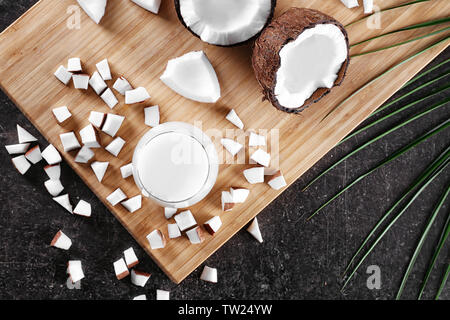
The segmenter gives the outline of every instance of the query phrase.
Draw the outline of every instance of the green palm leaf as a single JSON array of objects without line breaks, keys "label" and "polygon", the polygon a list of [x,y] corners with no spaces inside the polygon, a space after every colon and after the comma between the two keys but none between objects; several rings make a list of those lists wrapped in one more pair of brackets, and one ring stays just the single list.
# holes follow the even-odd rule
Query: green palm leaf
[{"label": "green palm leaf", "polygon": [[327,117],[357,94],[379,79],[386,75],[395,70],[402,65],[413,59],[418,56],[447,41],[450,37],[449,35],[447,37],[432,44],[423,49],[416,53],[400,61],[400,62],[389,68],[360,87],[354,91],[346,98],[334,107],[322,118],[321,122],[327,118]]},{"label": "green palm leaf", "polygon": [[428,109],[420,113],[419,113],[403,122],[384,132],[378,135],[346,155],[324,171],[310,182],[303,188],[303,191],[310,187],[313,184],[324,175],[330,171],[348,158],[375,142],[379,140],[389,134],[408,124],[413,121],[418,119],[429,113],[446,105],[450,100],[450,98],[448,98],[434,105]]},{"label": "green palm leaf", "polygon": [[424,290],[427,284],[432,271],[440,252],[450,233],[450,214],[448,214],[447,218],[446,223],[441,233],[440,238],[430,261],[420,289],[418,298],[419,300],[423,297]]},{"label": "green palm leaf", "polygon": [[432,130],[418,138],[404,147],[400,149],[386,159],[378,165],[367,172],[361,175],[354,180],[325,203],[318,208],[313,213],[308,219],[309,220],[313,217],[330,203],[340,196],[342,194],[349,189],[358,182],[378,169],[388,163],[394,160],[403,154],[434,135],[449,127],[450,125],[450,118],[432,129]]},{"label": "green palm leaf", "polygon": [[445,28],[441,29],[427,34],[410,39],[391,45],[376,49],[367,51],[360,53],[351,55],[350,57],[352,58],[365,55],[370,54],[389,49],[397,47],[406,44],[423,39],[429,37],[433,36],[440,33],[450,30],[450,26]]},{"label": "green palm leaf", "polygon": [[350,261],[347,265],[343,277],[347,273],[356,258],[370,239],[384,222],[394,211],[408,196],[414,189],[428,179],[433,172],[445,161],[446,157],[450,157],[450,145],[434,160],[408,188],[398,200],[394,204],[383,216],[377,223],[374,227],[366,237],[355,253],[352,257]]},{"label": "green palm leaf", "polygon": [[367,130],[377,124],[382,122],[399,113],[408,109],[421,102],[425,101],[425,100],[440,94],[450,88],[450,83],[447,83],[446,85],[438,89],[437,91],[404,106],[377,120],[372,122],[369,124],[359,129],[352,133],[342,140],[337,144],[339,145],[356,135],[362,132]]},{"label": "green palm leaf", "polygon": [[429,184],[445,169],[450,162],[450,157],[447,156],[445,161],[421,187],[416,191],[412,197],[408,202],[402,209],[394,218],[383,230],[360,260],[353,270],[351,272],[345,281],[341,290],[344,290],[347,285],[361,265],[379,242],[390,229],[403,214],[420,194],[424,191]]},{"label": "green palm leaf", "polygon": [[450,191],[450,186],[448,186],[437,205],[433,212],[417,245],[409,263],[404,275],[396,297],[397,301],[401,297],[407,280],[410,274],[424,243],[433,224],[438,214],[448,195]]},{"label": "green palm leaf", "polygon": [[440,286],[436,295],[435,300],[438,300],[443,289],[444,288],[450,273],[450,264],[448,264],[447,267],[446,271],[443,278]]},{"label": "green palm leaf", "polygon": [[450,21],[450,17],[445,17],[447,18],[442,18],[424,22],[397,29],[380,35],[369,38],[365,40],[360,41],[354,44],[350,45],[351,48],[368,42],[377,39],[390,35],[401,32],[411,30],[427,27],[436,25],[446,23]]},{"label": "green palm leaf", "polygon": [[450,61],[450,58],[446,60],[429,69],[428,70],[421,73],[413,78],[402,86],[402,88],[403,88],[413,83],[414,82],[430,73],[444,65]]}]

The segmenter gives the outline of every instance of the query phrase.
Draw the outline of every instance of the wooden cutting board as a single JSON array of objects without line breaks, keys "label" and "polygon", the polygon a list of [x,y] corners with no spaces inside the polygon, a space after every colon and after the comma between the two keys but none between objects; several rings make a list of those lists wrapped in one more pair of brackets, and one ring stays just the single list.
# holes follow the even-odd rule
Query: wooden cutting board
[{"label": "wooden cutting board", "polygon": [[[109,0],[105,16],[100,25],[96,25],[81,11],[81,29],[69,29],[68,24],[71,14],[67,11],[77,2],[70,0],[41,0],[0,35],[0,86],[44,136],[60,150],[66,160],[161,268],[173,281],[179,283],[282,192],[273,190],[265,184],[248,185],[241,172],[250,165],[234,164],[221,164],[217,183],[208,197],[191,209],[200,224],[217,214],[223,219],[223,228],[213,237],[208,235],[201,245],[191,245],[186,237],[170,240],[164,249],[151,251],[145,236],[157,227],[167,236],[167,222],[162,209],[145,198],[143,208],[132,214],[119,205],[112,207],[104,199],[119,186],[131,197],[139,192],[131,178],[121,179],[119,167],[130,162],[134,148],[140,138],[149,128],[144,125],[144,106],[156,104],[160,106],[162,121],[182,121],[201,124],[203,130],[228,135],[234,127],[224,118],[229,109],[234,107],[248,129],[266,130],[273,163],[278,162],[290,185],[449,44],[444,43],[423,54],[381,79],[359,94],[321,123],[323,116],[353,91],[405,57],[444,37],[445,33],[382,52],[353,59],[343,86],[337,88],[319,103],[298,115],[287,114],[276,110],[268,102],[264,102],[250,65],[251,46],[228,48],[210,46],[193,37],[177,20],[172,1],[164,0],[159,15],[151,14],[129,1]],[[96,151],[95,160],[111,162],[102,184],[98,182],[89,166],[75,163],[73,154],[63,153],[59,133],[73,130],[77,132],[87,124],[90,110],[107,112],[111,111],[91,89],[86,92],[62,85],[53,75],[59,65],[66,65],[69,57],[80,57],[89,75],[95,70],[95,63],[107,57],[112,68],[114,80],[123,73],[134,86],[145,86],[152,96],[149,103],[129,106],[124,105],[123,97],[116,94],[120,103],[112,112],[127,116],[118,134],[128,142],[117,159],[102,149]],[[159,80],[168,60],[192,50],[204,50],[217,72],[222,90],[222,97],[217,104],[203,104],[187,100],[173,92]],[[429,3],[419,4],[382,13],[381,30],[370,30],[364,21],[347,29],[352,43],[396,28],[450,15],[450,0],[434,0]],[[290,6],[317,8],[346,24],[362,16],[362,8],[348,10],[337,0],[278,0],[276,17]],[[220,206],[220,192],[232,186],[244,186],[252,191],[245,204],[239,204],[230,212],[222,213]],[[443,27],[439,26],[394,35],[359,47],[359,51],[380,47]],[[67,104],[74,116],[74,121],[66,127],[59,127],[51,115],[51,108]],[[213,137],[220,157],[227,157],[217,138]],[[381,7],[388,7],[403,1],[384,0]],[[112,139],[102,134],[103,143],[108,143]],[[248,147],[244,155],[248,161]],[[107,83],[112,88],[113,80]]]}]

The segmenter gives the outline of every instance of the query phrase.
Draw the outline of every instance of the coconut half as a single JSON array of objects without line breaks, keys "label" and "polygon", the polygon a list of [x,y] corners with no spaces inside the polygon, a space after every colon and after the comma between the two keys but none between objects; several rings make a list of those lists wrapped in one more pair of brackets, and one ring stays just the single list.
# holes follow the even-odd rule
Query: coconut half
[{"label": "coconut half", "polygon": [[344,79],[349,62],[349,46],[347,33],[343,25],[333,18],[316,10],[300,8],[291,8],[275,20],[264,30],[256,41],[253,49],[252,62],[255,75],[263,90],[264,96],[277,108],[285,112],[296,113],[300,112],[313,103],[317,102],[330,91],[332,87],[340,85]]},{"label": "coconut half", "polygon": [[227,46],[240,45],[257,36],[270,21],[273,15],[274,10],[277,0],[175,0],[175,6],[179,19],[188,30],[203,41],[210,44],[221,46]]},{"label": "coconut half", "polygon": [[186,98],[196,101],[206,103],[215,103],[220,97],[220,87],[216,73],[212,65],[203,51],[194,51],[184,54],[183,56],[169,60],[166,68],[162,76],[160,77],[161,81],[174,91]]}]

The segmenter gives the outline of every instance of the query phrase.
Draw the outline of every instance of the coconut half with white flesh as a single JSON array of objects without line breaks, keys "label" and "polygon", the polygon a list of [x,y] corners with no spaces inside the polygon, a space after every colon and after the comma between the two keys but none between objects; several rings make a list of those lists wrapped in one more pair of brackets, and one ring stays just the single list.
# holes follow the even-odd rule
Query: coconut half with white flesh
[{"label": "coconut half with white flesh", "polygon": [[175,7],[180,21],[188,30],[203,41],[207,43],[219,46],[233,46],[243,44],[257,36],[270,21],[272,17],[277,0],[175,0]]},{"label": "coconut half with white flesh", "polygon": [[162,76],[160,77],[161,81],[174,91],[188,99],[205,103],[215,103],[220,97],[220,87],[216,73],[212,65],[203,51],[192,51],[180,57],[169,60],[166,68]]},{"label": "coconut half with white flesh", "polygon": [[269,100],[276,108],[289,113],[298,113],[317,101],[330,92],[333,87],[341,84],[345,76],[350,61],[348,35],[343,25],[333,18],[316,10],[300,8],[291,8],[272,22],[261,34],[255,42],[253,49],[252,62],[255,75],[262,88],[265,99]]}]

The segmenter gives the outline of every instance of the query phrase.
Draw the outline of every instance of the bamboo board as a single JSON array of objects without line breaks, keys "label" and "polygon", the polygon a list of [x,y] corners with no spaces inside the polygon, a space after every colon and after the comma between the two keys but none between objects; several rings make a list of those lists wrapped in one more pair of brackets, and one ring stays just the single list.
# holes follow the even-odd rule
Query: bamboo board
[{"label": "bamboo board", "polygon": [[[131,197],[139,193],[131,177],[123,181],[120,175],[119,167],[130,162],[134,148],[140,138],[149,128],[144,125],[143,106],[159,104],[161,112],[161,121],[182,121],[199,124],[208,132],[213,129],[227,136],[233,127],[225,118],[229,109],[234,108],[248,128],[267,130],[273,161],[278,161],[288,183],[292,183],[298,178],[448,45],[444,43],[410,61],[361,92],[324,121],[320,121],[336,104],[369,80],[407,56],[442,38],[445,34],[441,34],[386,51],[353,59],[343,85],[299,115],[286,114],[276,110],[268,102],[264,102],[250,65],[251,46],[224,48],[207,45],[191,35],[177,20],[172,1],[164,0],[159,15],[153,15],[128,1],[110,0],[104,17],[100,25],[95,25],[82,11],[80,29],[71,29],[66,25],[71,16],[67,10],[77,1],[65,0],[56,1],[41,0],[0,35],[0,86],[46,138],[58,148],[66,160],[161,268],[174,282],[179,283],[282,192],[270,189],[266,184],[248,185],[241,172],[250,165],[221,164],[217,182],[209,196],[191,209],[200,225],[214,215],[221,215],[223,227],[214,237],[208,235],[201,245],[191,245],[186,237],[170,240],[164,249],[151,251],[145,235],[159,227],[167,237],[167,224],[161,208],[144,198],[142,210],[131,214],[119,205],[112,207],[104,199],[119,186]],[[112,112],[125,115],[126,120],[118,133],[127,143],[117,159],[102,149],[96,151],[95,160],[111,162],[102,184],[98,182],[89,166],[75,163],[73,154],[63,153],[59,133],[73,130],[77,132],[88,123],[87,118],[91,110],[106,112],[111,111],[91,89],[86,92],[62,85],[52,74],[60,64],[66,65],[69,57],[80,57],[84,63],[84,71],[91,74],[100,60],[108,57],[115,80],[119,74],[125,75],[134,86],[145,86],[152,96],[149,103],[130,106],[124,105],[123,97],[115,93],[120,102]],[[222,88],[222,97],[217,104],[209,105],[190,101],[174,93],[159,80],[168,60],[192,50],[204,50],[215,68]],[[380,30],[370,30],[364,22],[348,28],[350,41],[355,42],[396,28],[450,15],[450,4],[449,0],[434,0],[429,3],[420,4],[383,13]],[[346,24],[362,16],[362,8],[348,10],[337,0],[310,0],[298,1],[278,0],[276,17],[290,6],[317,8]],[[220,207],[220,192],[231,186],[243,186],[251,189],[250,199],[224,214]],[[375,48],[422,34],[424,29],[401,33],[358,47],[359,51]],[[63,127],[57,126],[50,109],[62,105],[68,105],[75,118],[70,125]],[[383,8],[403,1],[383,1]],[[226,156],[215,138],[220,158]],[[112,139],[101,135],[105,145]],[[439,26],[425,30],[438,30]],[[244,156],[248,159],[248,147]],[[113,81],[107,83],[112,88]]]}]

